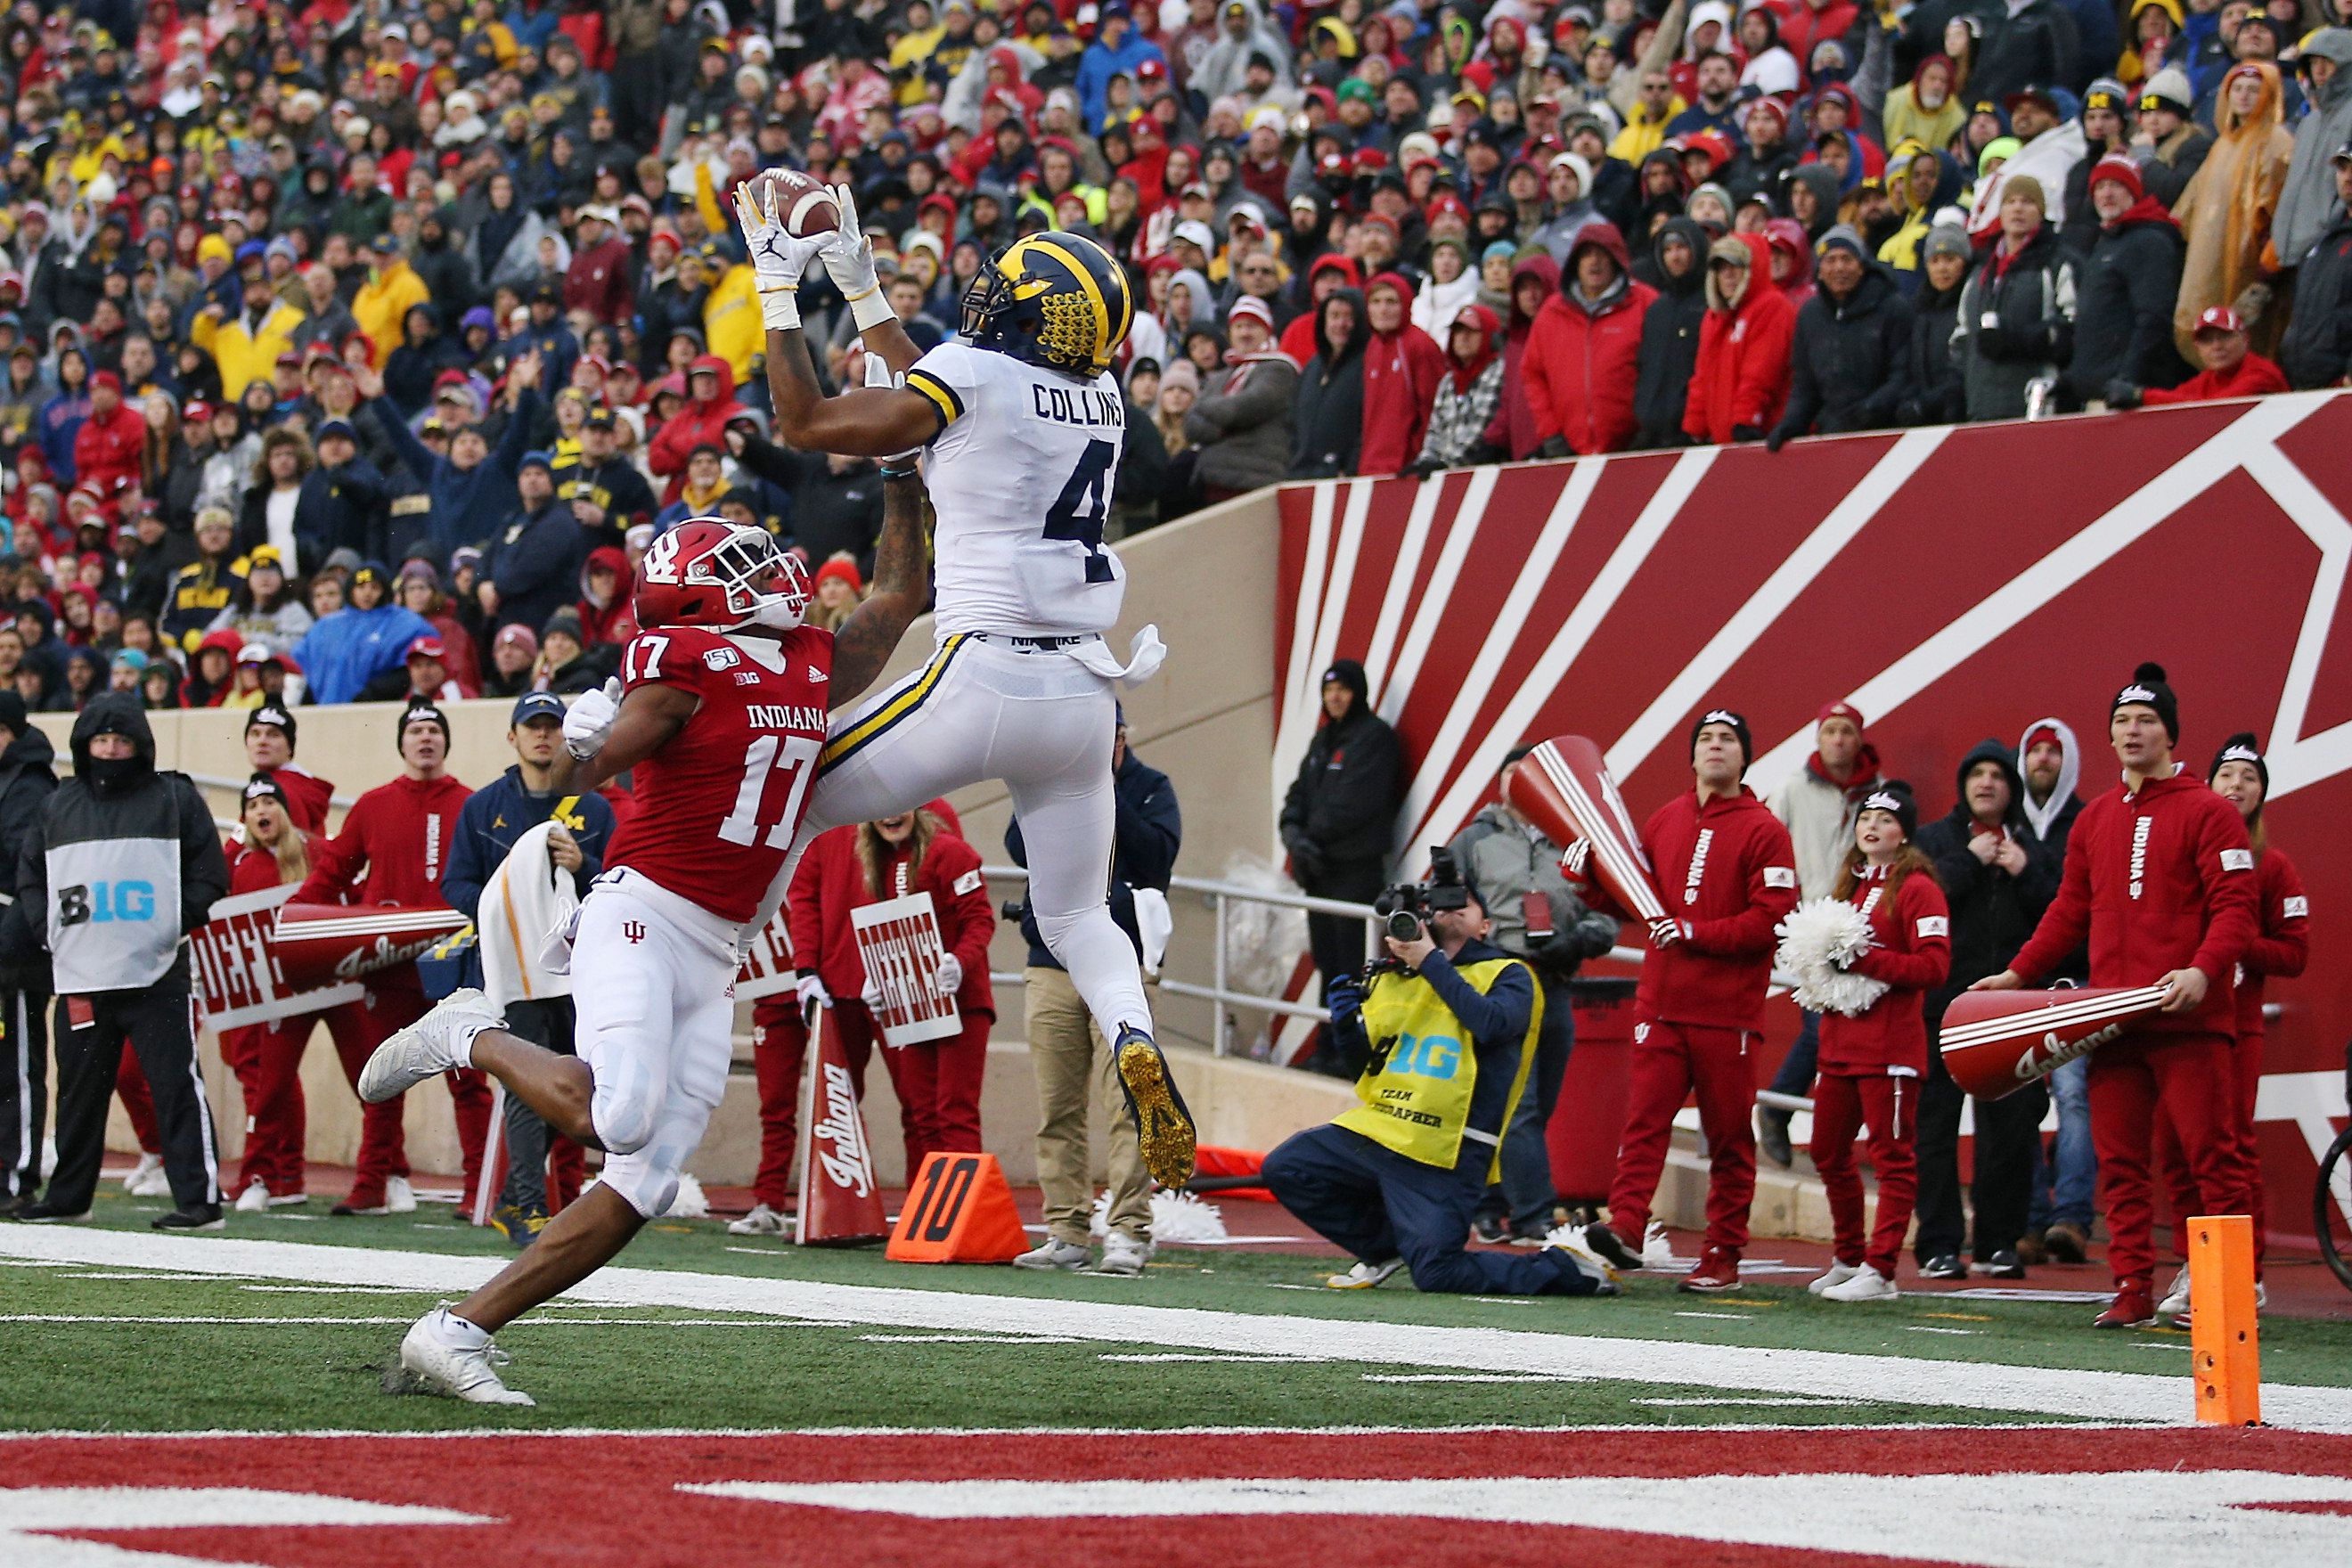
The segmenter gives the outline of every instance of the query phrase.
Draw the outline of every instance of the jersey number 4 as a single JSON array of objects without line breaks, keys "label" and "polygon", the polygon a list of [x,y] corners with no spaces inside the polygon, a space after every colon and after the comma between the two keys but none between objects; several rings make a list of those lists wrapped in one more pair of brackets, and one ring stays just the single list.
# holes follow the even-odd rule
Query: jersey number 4
[{"label": "jersey number 4", "polygon": [[817,771],[815,764],[822,752],[823,742],[813,737],[762,734],[754,738],[747,750],[743,773],[732,811],[719,824],[718,834],[723,842],[750,847],[761,840],[762,809],[773,774],[787,774],[790,782],[779,814],[767,821],[764,837],[767,847],[788,850],[800,820],[803,804]]},{"label": "jersey number 4", "polygon": [[1118,448],[1108,441],[1092,438],[1046,516],[1043,537],[1049,540],[1075,542],[1086,546],[1086,581],[1091,584],[1114,581],[1111,563],[1100,548],[1114,484]]}]

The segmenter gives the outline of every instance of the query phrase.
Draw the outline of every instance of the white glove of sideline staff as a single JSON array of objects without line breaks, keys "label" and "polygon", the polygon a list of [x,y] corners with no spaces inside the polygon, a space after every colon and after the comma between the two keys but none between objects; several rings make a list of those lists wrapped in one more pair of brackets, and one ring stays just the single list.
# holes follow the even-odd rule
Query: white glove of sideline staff
[{"label": "white glove of sideline staff", "polygon": [[799,977],[796,987],[801,1012],[805,1025],[814,1029],[819,1010],[832,1008],[833,999],[819,977],[812,973],[803,973]]},{"label": "white glove of sideline staff", "polygon": [[960,991],[963,977],[963,971],[960,960],[952,953],[946,953],[941,957],[936,972],[939,994],[943,996],[952,996]]},{"label": "white glove of sideline staff", "polygon": [[603,749],[616,721],[623,685],[618,678],[612,678],[600,689],[593,689],[578,696],[567,710],[562,728],[566,750],[577,760],[584,762],[593,758]]}]

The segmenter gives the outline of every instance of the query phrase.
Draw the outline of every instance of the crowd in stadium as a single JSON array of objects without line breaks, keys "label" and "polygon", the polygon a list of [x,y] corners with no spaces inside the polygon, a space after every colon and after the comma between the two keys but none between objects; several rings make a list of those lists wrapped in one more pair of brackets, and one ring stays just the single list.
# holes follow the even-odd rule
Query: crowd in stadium
[{"label": "crowd in stadium", "polygon": [[[1114,530],[1133,530],[1281,478],[1432,471],[1473,462],[1821,433],[2336,385],[2352,364],[2352,76],[2351,0],[1930,1],[1889,10],[1830,0],[1414,5],[942,0],[315,1],[171,5],[83,0],[18,7],[0,26],[16,89],[0,101],[0,416],[16,627],[0,630],[0,671],[36,711],[121,686],[160,706],[577,690],[600,679],[628,627],[628,566],[655,530],[698,512],[761,521],[809,557],[834,617],[856,601],[881,511],[874,467],[772,444],[755,287],[725,198],[757,170],[797,166],[853,186],[893,304],[921,346],[955,334],[968,281],[1012,237],[1049,226],[1098,237],[1131,271],[1141,304],[1117,368],[1129,404]],[[803,301],[835,382],[859,352],[847,313],[819,278]]]}]

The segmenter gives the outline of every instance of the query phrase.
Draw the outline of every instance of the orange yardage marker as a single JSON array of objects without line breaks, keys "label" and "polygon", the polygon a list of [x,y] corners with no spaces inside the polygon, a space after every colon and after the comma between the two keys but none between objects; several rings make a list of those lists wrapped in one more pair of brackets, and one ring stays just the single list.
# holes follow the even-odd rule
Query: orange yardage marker
[{"label": "orange yardage marker", "polygon": [[2196,1418],[2201,1423],[2251,1426],[2261,1425],[2259,1353],[2252,1219],[2243,1215],[2192,1216],[2189,1226],[2192,1360]]},{"label": "orange yardage marker", "polygon": [[940,1152],[928,1155],[914,1180],[885,1255],[893,1260],[920,1263],[1003,1263],[1030,1249],[1031,1242],[1020,1221],[1008,1184],[994,1155]]}]

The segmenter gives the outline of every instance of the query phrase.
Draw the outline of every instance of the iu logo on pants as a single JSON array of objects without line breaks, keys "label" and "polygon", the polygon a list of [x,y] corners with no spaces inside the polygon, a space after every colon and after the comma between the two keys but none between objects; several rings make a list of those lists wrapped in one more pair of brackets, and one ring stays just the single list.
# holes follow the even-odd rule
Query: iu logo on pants
[{"label": "iu logo on pants", "polygon": [[622,929],[625,940],[633,945],[642,943],[646,934],[646,928],[642,922],[632,920],[625,922]]}]

